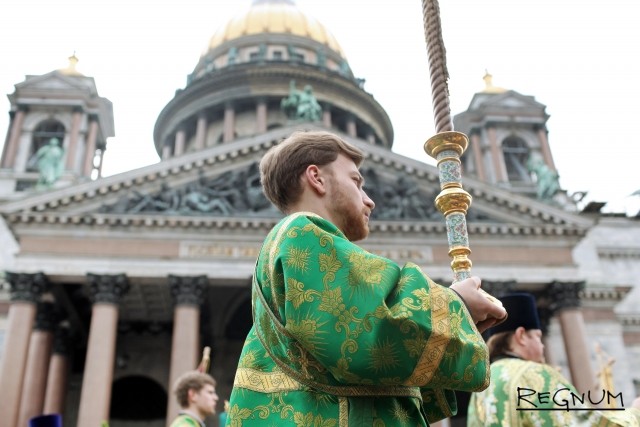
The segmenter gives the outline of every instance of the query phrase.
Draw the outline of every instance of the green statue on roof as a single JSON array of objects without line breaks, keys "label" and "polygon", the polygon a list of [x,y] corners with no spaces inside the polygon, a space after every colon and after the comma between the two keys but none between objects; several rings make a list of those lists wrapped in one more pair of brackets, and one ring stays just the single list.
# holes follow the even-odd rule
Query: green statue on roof
[{"label": "green statue on roof", "polygon": [[305,121],[319,121],[322,116],[322,109],[313,93],[312,85],[306,85],[302,91],[296,89],[296,85],[295,80],[290,80],[289,96],[281,100],[281,108],[290,119]]},{"label": "green statue on roof", "polygon": [[543,201],[551,201],[553,197],[560,189],[558,173],[550,168],[544,161],[541,156],[536,153],[532,153],[527,161],[527,169],[534,174],[536,178],[537,190],[537,198]]},{"label": "green statue on roof", "polygon": [[60,144],[59,139],[54,137],[50,139],[48,143],[39,148],[32,159],[35,163],[39,172],[39,178],[37,184],[37,188],[50,188],[59,179],[63,172],[64,151]]}]

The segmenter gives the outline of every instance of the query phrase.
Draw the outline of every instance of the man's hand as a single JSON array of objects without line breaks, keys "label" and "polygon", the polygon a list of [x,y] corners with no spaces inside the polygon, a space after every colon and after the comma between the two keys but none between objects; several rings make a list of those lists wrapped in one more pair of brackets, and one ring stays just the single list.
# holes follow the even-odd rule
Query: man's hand
[{"label": "man's hand", "polygon": [[482,332],[491,327],[499,323],[506,318],[507,314],[506,310],[502,307],[493,303],[482,293],[479,290],[481,286],[481,281],[478,277],[474,276],[454,284],[450,288],[455,290],[464,300],[475,324],[480,332]]}]

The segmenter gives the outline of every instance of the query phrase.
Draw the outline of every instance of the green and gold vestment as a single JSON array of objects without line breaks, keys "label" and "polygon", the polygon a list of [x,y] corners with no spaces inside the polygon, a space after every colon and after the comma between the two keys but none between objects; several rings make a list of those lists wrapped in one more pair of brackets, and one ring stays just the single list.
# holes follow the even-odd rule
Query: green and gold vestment
[{"label": "green and gold vestment", "polygon": [[[496,360],[491,366],[491,382],[489,387],[481,392],[473,393],[470,400],[467,418],[467,427],[540,427],[593,426],[606,427],[621,426],[636,427],[640,426],[640,410],[628,407],[623,411],[573,410],[582,407],[587,408],[588,397],[584,398],[584,405],[572,397],[571,393],[583,398],[581,394],[554,368],[548,365],[512,357]],[[594,393],[594,399],[602,399],[601,395]]]},{"label": "green and gold vestment", "polygon": [[268,235],[259,256],[254,277],[252,301],[254,324],[245,342],[236,374],[227,421],[227,426],[388,426],[426,426],[431,422],[454,414],[457,410],[453,390],[477,391],[488,387],[489,365],[487,348],[463,302],[454,291],[433,282],[413,263],[401,268],[392,261],[368,252],[349,241],[337,227],[313,213],[298,213],[284,218]]},{"label": "green and gold vestment", "polygon": [[193,415],[186,413],[181,413],[174,419],[170,427],[200,427],[204,425],[200,420]]}]

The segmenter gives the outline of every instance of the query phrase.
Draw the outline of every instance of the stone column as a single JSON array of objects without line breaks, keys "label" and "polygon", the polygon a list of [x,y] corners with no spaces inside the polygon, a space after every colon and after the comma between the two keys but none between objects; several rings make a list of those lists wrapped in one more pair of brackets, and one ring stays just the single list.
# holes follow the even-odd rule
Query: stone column
[{"label": "stone column", "polygon": [[591,365],[590,350],[588,344],[585,325],[581,310],[579,293],[584,288],[584,282],[554,282],[549,286],[549,291],[552,297],[552,304],[551,309],[558,314],[571,376],[573,384],[580,393],[585,393],[591,390],[595,391],[597,380]]},{"label": "stone column", "polygon": [[486,175],[483,156],[482,143],[479,133],[473,133],[470,135],[470,139],[471,147],[473,152],[475,163],[476,172],[478,179],[482,181],[486,181]]},{"label": "stone column", "polygon": [[267,105],[266,100],[262,99],[257,101],[256,110],[256,133],[263,133],[267,131]]},{"label": "stone column", "polygon": [[332,124],[332,120],[331,109],[330,105],[325,103],[322,107],[322,119],[323,123],[327,128],[331,128]]},{"label": "stone column", "polygon": [[493,166],[495,181],[497,183],[504,183],[508,182],[507,175],[506,166],[504,160],[504,156],[500,146],[497,140],[496,131],[494,127],[490,127],[486,129],[488,137],[490,147]]},{"label": "stone column", "polygon": [[84,154],[84,158],[83,173],[86,177],[91,178],[92,173],[94,166],[94,159],[96,152],[96,142],[98,127],[98,123],[97,118],[91,116],[89,127],[89,132],[87,141],[86,146],[86,150]]},{"label": "stone column", "polygon": [[80,126],[83,112],[79,109],[74,109],[72,117],[72,121],[71,126],[69,137],[69,146],[66,155],[66,169],[75,172],[76,170],[76,161],[78,145],[80,137]]},{"label": "stone column", "polygon": [[69,356],[71,340],[69,327],[65,325],[59,325],[55,333],[53,347],[53,354],[50,361],[44,405],[44,414],[54,414],[52,413],[64,414],[65,403],[70,365]]},{"label": "stone column", "polygon": [[106,149],[106,145],[102,145],[100,148],[99,157],[99,162],[97,168],[98,174],[98,178],[102,177],[102,170],[104,158],[104,154]]},{"label": "stone column", "polygon": [[[174,384],[178,377],[188,371],[192,371],[197,368],[200,354],[200,307],[208,282],[207,276],[195,276],[191,277],[181,276],[169,276],[169,284],[171,293],[175,302],[172,341],[171,362],[168,388],[171,397]],[[176,401],[172,396],[169,400],[167,412],[167,427],[177,415],[179,408]]]},{"label": "stone column", "polygon": [[172,155],[172,148],[171,144],[165,143],[162,148],[162,160],[166,160],[170,158]]},{"label": "stone column", "polygon": [[180,156],[184,153],[186,141],[186,131],[182,128],[177,131],[175,136],[174,155],[176,156]]},{"label": "stone column", "polygon": [[203,112],[198,116],[196,128],[195,145],[196,150],[200,150],[204,149],[206,140],[208,121],[206,116]]},{"label": "stone column", "polygon": [[223,124],[223,142],[229,142],[233,140],[235,136],[235,111],[232,105],[230,103],[225,106]]},{"label": "stone column", "polygon": [[87,277],[93,302],[91,321],[78,417],[77,426],[100,426],[103,421],[108,421],[115,354],[118,314],[118,304],[121,298],[129,288],[128,280],[124,274],[114,275],[98,275],[89,273]]},{"label": "stone column", "polygon": [[38,303],[34,329],[31,335],[21,396],[18,426],[26,426],[31,418],[43,414],[47,378],[53,342],[53,332],[58,316],[54,303],[47,302]]},{"label": "stone column", "polygon": [[349,116],[347,120],[346,127],[347,134],[352,137],[357,137],[357,131],[355,118],[353,116]]},{"label": "stone column", "polygon": [[12,118],[10,124],[10,132],[3,151],[1,167],[4,168],[10,168],[14,167],[17,152],[25,116],[27,112],[23,109],[18,109]]},{"label": "stone column", "polygon": [[551,153],[547,137],[547,133],[546,128],[542,127],[538,129],[538,139],[540,143],[541,151],[545,162],[548,167],[553,171],[557,171],[554,163],[552,154]]},{"label": "stone column", "polygon": [[8,316],[8,322],[4,347],[5,351],[0,361],[0,427],[13,427],[17,425],[19,407],[31,331],[33,327],[36,313],[36,302],[42,293],[48,290],[49,284],[44,273],[27,274],[6,272],[6,279],[11,287],[10,297],[11,301]]}]

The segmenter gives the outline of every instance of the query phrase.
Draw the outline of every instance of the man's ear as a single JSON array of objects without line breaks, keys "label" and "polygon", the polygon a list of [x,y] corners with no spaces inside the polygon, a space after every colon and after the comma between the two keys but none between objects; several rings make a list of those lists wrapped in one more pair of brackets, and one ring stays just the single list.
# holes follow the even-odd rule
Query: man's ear
[{"label": "man's ear", "polygon": [[321,169],[316,165],[309,165],[306,169],[303,175],[303,178],[306,183],[311,189],[320,195],[324,195],[326,192],[326,179]]},{"label": "man's ear", "polygon": [[193,398],[197,393],[196,390],[192,389],[188,389],[187,394],[188,392],[188,401],[191,402]]},{"label": "man's ear", "polygon": [[514,332],[513,336],[515,341],[520,345],[524,345],[525,341],[525,336],[527,332],[525,328],[523,327],[518,327]]}]

